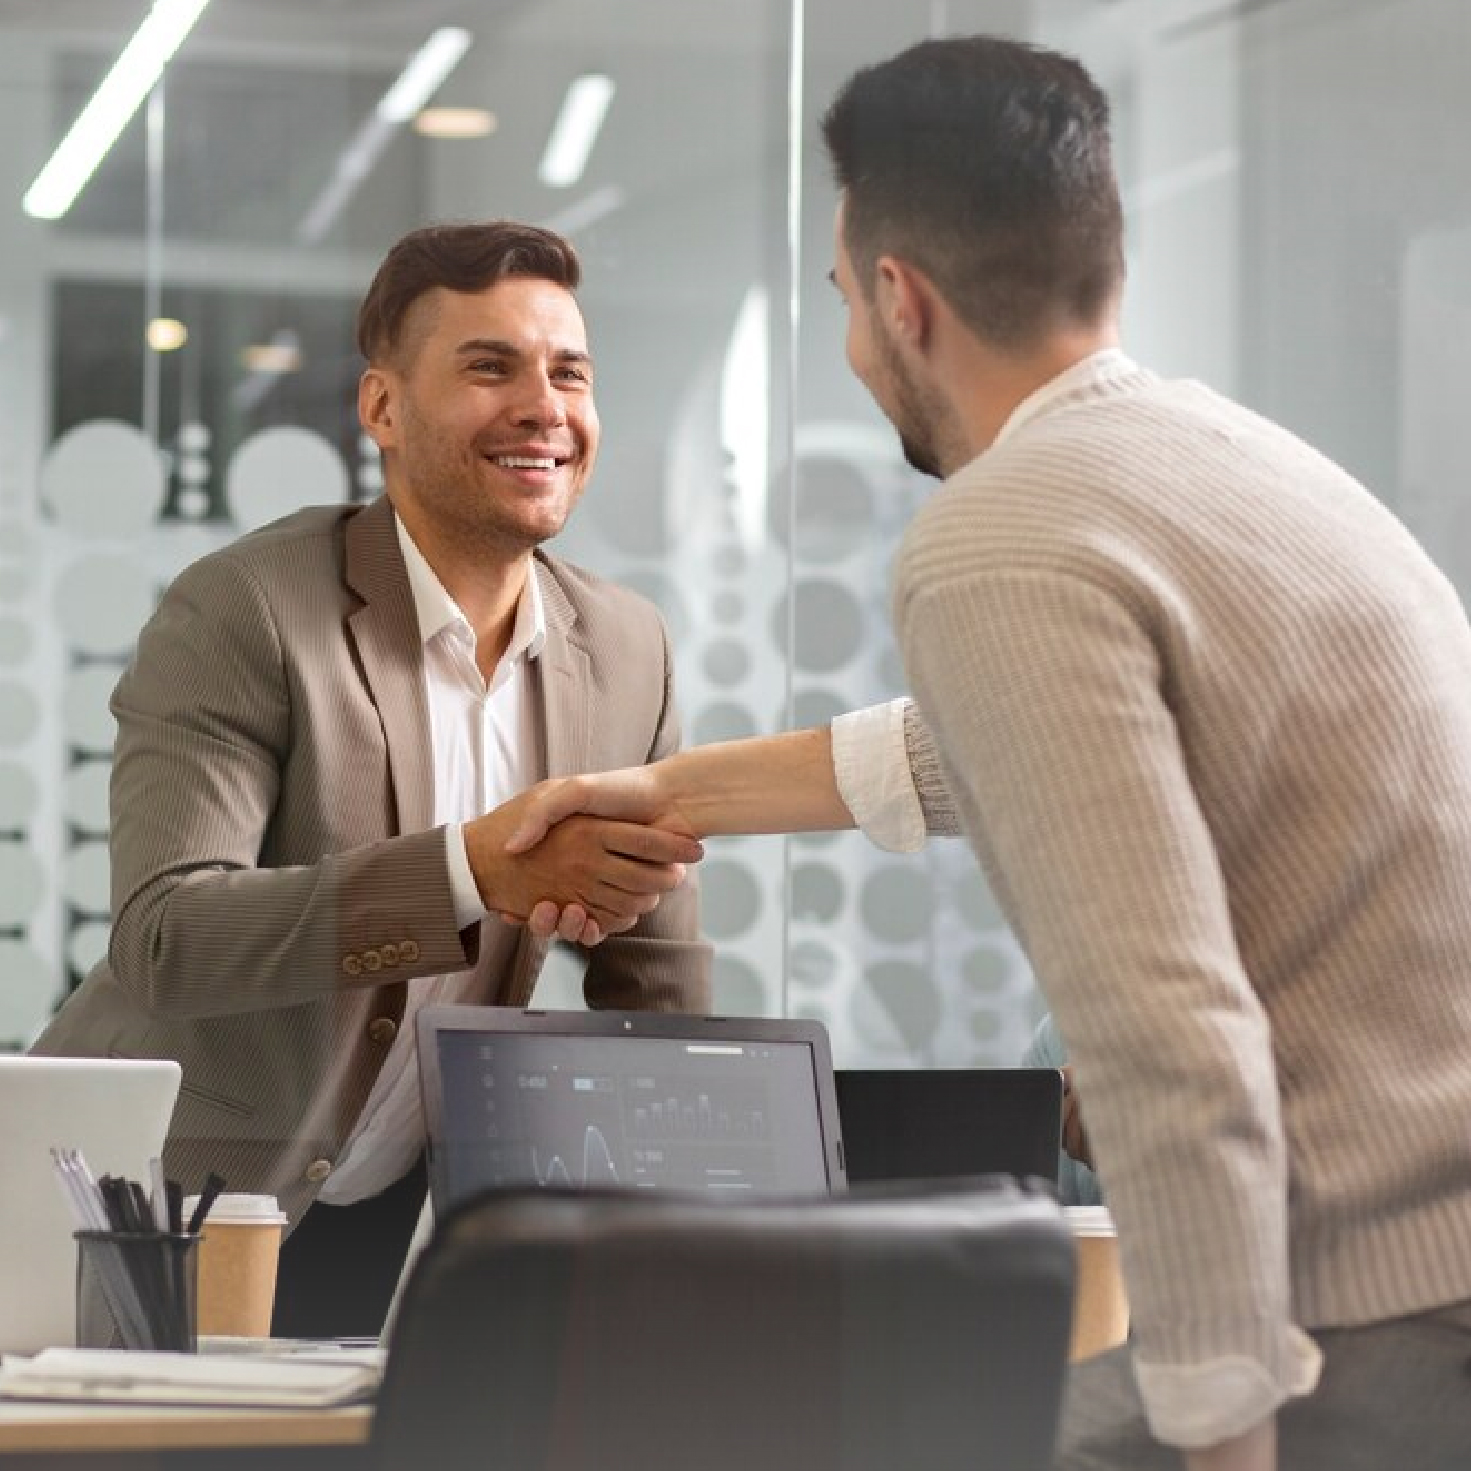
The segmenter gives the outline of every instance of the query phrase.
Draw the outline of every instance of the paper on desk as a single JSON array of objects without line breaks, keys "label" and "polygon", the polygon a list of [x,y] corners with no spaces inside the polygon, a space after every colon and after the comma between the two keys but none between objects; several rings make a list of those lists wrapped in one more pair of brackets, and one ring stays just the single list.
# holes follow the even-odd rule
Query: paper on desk
[{"label": "paper on desk", "polygon": [[236,1357],[122,1350],[50,1348],[30,1357],[11,1355],[0,1356],[0,1395],[14,1398],[174,1405],[327,1408],[371,1398],[381,1377],[377,1368],[363,1363],[329,1363],[310,1358]]}]

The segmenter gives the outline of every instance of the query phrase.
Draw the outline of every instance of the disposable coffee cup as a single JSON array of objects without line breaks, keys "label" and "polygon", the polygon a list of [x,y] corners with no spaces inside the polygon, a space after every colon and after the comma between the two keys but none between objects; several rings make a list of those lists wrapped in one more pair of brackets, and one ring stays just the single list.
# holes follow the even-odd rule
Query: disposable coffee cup
[{"label": "disposable coffee cup", "polygon": [[[201,1234],[198,1271],[198,1334],[217,1336],[265,1337],[270,1335],[279,1251],[287,1219],[274,1196],[224,1192],[217,1198],[204,1223]],[[184,1217],[187,1221],[198,1197],[191,1197],[184,1202]]]},{"label": "disposable coffee cup", "polygon": [[1116,1230],[1108,1209],[1101,1206],[1064,1207],[1064,1215],[1071,1229],[1077,1252],[1077,1272],[1070,1354],[1071,1362],[1085,1359],[1125,1342],[1128,1333],[1129,1311],[1120,1264]]}]

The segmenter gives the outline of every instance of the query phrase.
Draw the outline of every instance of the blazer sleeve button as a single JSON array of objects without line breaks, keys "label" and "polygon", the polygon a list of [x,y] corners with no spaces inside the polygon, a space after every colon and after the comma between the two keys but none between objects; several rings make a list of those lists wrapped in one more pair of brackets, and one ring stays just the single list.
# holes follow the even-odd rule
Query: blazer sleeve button
[{"label": "blazer sleeve button", "polygon": [[325,1159],[317,1159],[307,1166],[305,1173],[306,1180],[314,1184],[319,1184],[326,1180],[331,1173],[333,1167],[331,1162]]},{"label": "blazer sleeve button", "polygon": [[418,961],[420,954],[420,948],[417,942],[411,939],[400,942],[399,953],[401,961],[406,964],[412,964]]},{"label": "blazer sleeve button", "polygon": [[378,1044],[386,1044],[392,1042],[397,1033],[397,1023],[390,1017],[377,1017],[370,1022],[367,1028],[367,1034],[370,1040]]},{"label": "blazer sleeve button", "polygon": [[343,957],[341,967],[344,973],[351,977],[358,977],[363,971],[363,961],[358,955],[351,953]]},{"label": "blazer sleeve button", "polygon": [[370,973],[375,973],[382,969],[383,961],[379,951],[375,949],[368,949],[363,953],[362,962],[364,970]]}]

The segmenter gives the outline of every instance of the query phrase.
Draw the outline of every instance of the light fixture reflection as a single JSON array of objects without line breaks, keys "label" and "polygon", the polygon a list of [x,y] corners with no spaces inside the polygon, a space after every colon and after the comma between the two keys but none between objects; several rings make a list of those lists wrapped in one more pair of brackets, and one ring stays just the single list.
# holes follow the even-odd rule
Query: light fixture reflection
[{"label": "light fixture reflection", "polygon": [[145,337],[148,347],[155,352],[162,353],[175,351],[183,347],[188,339],[188,329],[182,321],[167,317],[160,317],[150,320],[145,330]]},{"label": "light fixture reflection", "polygon": [[66,214],[196,22],[210,0],[157,0],[22,199],[25,212],[33,218],[55,220]]},{"label": "light fixture reflection", "polygon": [[481,138],[493,133],[499,124],[496,116],[486,109],[471,107],[442,107],[426,107],[415,116],[413,126],[420,135],[436,139],[454,140]]},{"label": "light fixture reflection", "polygon": [[568,187],[580,180],[616,90],[612,78],[602,74],[590,73],[576,78],[570,86],[554,123],[538,172],[541,181],[551,187]]}]

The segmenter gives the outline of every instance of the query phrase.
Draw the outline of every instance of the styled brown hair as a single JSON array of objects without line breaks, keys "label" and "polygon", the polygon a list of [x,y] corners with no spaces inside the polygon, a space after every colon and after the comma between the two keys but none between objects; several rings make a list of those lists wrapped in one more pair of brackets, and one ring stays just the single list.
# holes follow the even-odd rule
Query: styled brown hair
[{"label": "styled brown hair", "polygon": [[1079,62],[1055,51],[988,35],[926,41],[855,74],[841,90],[822,120],[823,138],[844,198],[843,239],[866,299],[872,299],[875,261],[884,253],[902,257],[926,273],[964,322],[983,339],[1003,348],[1027,348],[1057,325],[1094,325],[1117,296],[1124,277],[1122,210],[1112,163],[1107,98]]},{"label": "styled brown hair", "polygon": [[480,292],[506,277],[531,277],[575,290],[581,279],[580,263],[571,243],[552,231],[511,221],[433,224],[413,231],[394,244],[378,269],[360,307],[357,320],[357,343],[362,354],[371,364],[397,355],[402,346],[403,328],[410,309],[425,293],[440,287],[459,292]]}]

